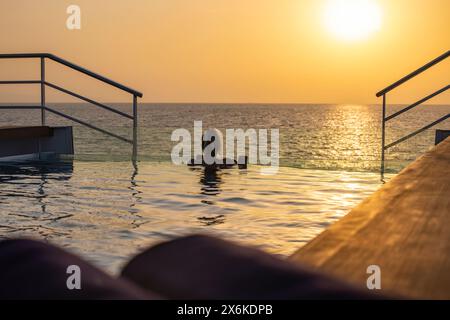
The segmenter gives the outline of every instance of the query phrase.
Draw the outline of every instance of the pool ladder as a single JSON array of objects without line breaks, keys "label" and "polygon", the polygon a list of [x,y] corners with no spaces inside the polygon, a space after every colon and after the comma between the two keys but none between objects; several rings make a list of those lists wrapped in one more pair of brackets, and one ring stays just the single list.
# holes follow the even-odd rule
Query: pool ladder
[{"label": "pool ladder", "polygon": [[[20,54],[0,54],[0,59],[40,59],[40,80],[26,80],[0,81],[0,85],[13,85],[36,84],[40,84],[40,97],[41,101],[40,105],[22,105],[0,106],[0,109],[41,109],[41,123],[44,127],[46,123],[46,111],[77,123],[130,144],[133,146],[133,160],[137,159],[137,140],[138,118],[138,98],[142,98],[143,94],[137,91],[70,62],[54,55],[49,53],[22,53]],[[47,59],[54,61],[62,65],[67,67],[128,93],[132,95],[132,115],[123,112],[59,86],[46,80],[45,68]],[[101,128],[82,120],[66,114],[62,112],[46,106],[46,87],[52,88],[58,91],[86,102],[133,121],[133,135],[132,139],[127,138]]]},{"label": "pool ladder", "polygon": [[448,51],[411,73],[390,85],[376,94],[377,97],[382,97],[382,127],[381,166],[380,170],[383,177],[385,170],[385,151],[394,146],[413,137],[422,132],[450,118],[450,113],[417,130],[397,140],[386,145],[386,123],[404,113],[418,106],[432,98],[446,91],[450,88],[450,84],[449,84],[414,103],[386,117],[386,104],[387,106],[386,97],[387,93],[388,93],[402,84],[415,77],[435,65],[444,60],[450,56],[450,51]]}]

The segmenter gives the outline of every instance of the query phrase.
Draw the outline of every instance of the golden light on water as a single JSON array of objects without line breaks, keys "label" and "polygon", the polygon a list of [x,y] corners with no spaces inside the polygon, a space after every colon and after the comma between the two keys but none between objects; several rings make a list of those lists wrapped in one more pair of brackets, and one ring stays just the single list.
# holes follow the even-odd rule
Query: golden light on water
[{"label": "golden light on water", "polygon": [[326,29],[340,39],[349,41],[353,41],[363,39],[367,37],[381,28],[382,18],[382,14],[381,9],[377,2],[373,0],[328,0],[325,7],[323,17]]}]

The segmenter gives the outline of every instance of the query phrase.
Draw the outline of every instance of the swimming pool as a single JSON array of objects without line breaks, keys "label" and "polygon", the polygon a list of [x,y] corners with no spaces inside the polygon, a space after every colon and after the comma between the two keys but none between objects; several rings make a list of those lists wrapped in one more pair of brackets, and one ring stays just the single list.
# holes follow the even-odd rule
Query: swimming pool
[{"label": "swimming pool", "polygon": [[242,243],[255,245],[275,254],[289,255],[343,215],[380,186],[378,173],[369,173],[281,168],[277,175],[263,176],[256,165],[244,170],[223,170],[214,175],[205,174],[204,170],[175,166],[168,163],[142,162],[135,166],[130,162],[99,162],[67,161],[55,163],[2,166],[0,173],[0,205],[2,212],[0,219],[0,238],[29,237],[44,239],[78,253],[106,270],[117,272],[130,255],[149,245],[185,234],[196,233],[209,233]]},{"label": "swimming pool", "polygon": [[[379,171],[379,108],[374,106],[300,105],[142,105],[140,111],[139,162],[131,163],[129,146],[81,127],[74,126],[76,158],[57,162],[0,165],[0,239],[30,237],[47,240],[79,254],[108,271],[116,273],[129,257],[143,248],[161,241],[192,233],[209,233],[246,244],[255,245],[275,254],[288,256],[341,217],[381,185]],[[191,128],[194,120],[203,120],[205,127],[230,128],[280,128],[281,168],[276,175],[261,175],[259,166],[251,166],[246,170],[232,169],[206,175],[202,169],[173,165],[170,161],[170,133],[177,128]],[[393,173],[434,144],[432,130],[392,150],[387,159]],[[130,133],[130,127],[106,113],[95,112],[83,105],[62,105],[55,106],[124,136]],[[408,118],[394,125],[389,134],[390,139],[411,131],[420,124],[449,111],[449,106],[437,106],[424,109],[420,118]],[[4,114],[0,120],[0,125],[15,124],[37,124],[38,114],[19,112],[15,110]],[[66,125],[71,123],[49,116],[49,125]],[[128,106],[119,106],[125,112]]]}]

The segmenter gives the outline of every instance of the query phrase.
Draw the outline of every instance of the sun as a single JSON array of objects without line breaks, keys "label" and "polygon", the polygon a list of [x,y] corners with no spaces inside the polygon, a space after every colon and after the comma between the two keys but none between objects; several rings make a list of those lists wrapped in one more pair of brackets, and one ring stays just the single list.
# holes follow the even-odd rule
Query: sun
[{"label": "sun", "polygon": [[381,28],[382,15],[381,8],[375,0],[327,0],[323,16],[325,25],[329,32],[330,32],[340,39],[350,41],[360,40],[366,38]]}]

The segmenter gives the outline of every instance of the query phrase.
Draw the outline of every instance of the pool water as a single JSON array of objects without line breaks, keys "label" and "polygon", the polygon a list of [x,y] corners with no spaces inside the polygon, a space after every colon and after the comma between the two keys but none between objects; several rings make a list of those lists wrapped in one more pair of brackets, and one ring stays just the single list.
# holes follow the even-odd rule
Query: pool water
[{"label": "pool water", "polygon": [[[81,255],[105,270],[116,274],[131,256],[146,247],[165,240],[192,233],[208,233],[241,243],[257,246],[269,252],[283,256],[290,255],[380,187],[380,106],[356,105],[267,105],[143,104],[139,110],[139,161],[134,163],[130,159],[131,149],[129,145],[94,131],[75,125],[75,157],[66,161],[44,163],[0,164],[0,239],[30,237],[49,241]],[[202,120],[205,128],[280,129],[280,171],[275,175],[260,175],[260,166],[250,166],[247,170],[235,169],[206,173],[200,168],[173,165],[170,160],[170,151],[174,144],[170,139],[172,131],[179,128],[192,130],[195,120]],[[83,104],[55,104],[54,108],[121,135],[130,137],[131,123],[127,120]],[[388,178],[433,145],[434,130],[428,131],[390,150],[387,156]],[[388,142],[411,132],[449,112],[450,106],[428,106],[392,121],[388,128]],[[39,122],[39,111],[2,111],[0,125],[33,125]],[[50,125],[73,125],[50,114],[47,119]],[[128,113],[131,106],[118,104],[116,108]],[[448,129],[448,121],[440,124],[440,129]],[[394,112],[403,106],[395,106],[388,113]]]},{"label": "pool water", "polygon": [[224,170],[208,175],[201,169],[173,165],[169,163],[141,162],[134,166],[132,162],[98,162],[66,161],[55,163],[2,166],[0,173],[0,205],[2,212],[0,219],[0,238],[30,237],[48,240],[83,256],[97,265],[113,273],[117,272],[130,256],[150,245],[185,234],[206,233],[247,244],[254,245],[273,253],[284,256],[290,255],[329,225],[345,215],[348,211],[380,186],[380,176],[376,173],[370,173],[282,168],[277,175],[261,175],[258,166],[250,166],[247,170],[235,169]]}]

